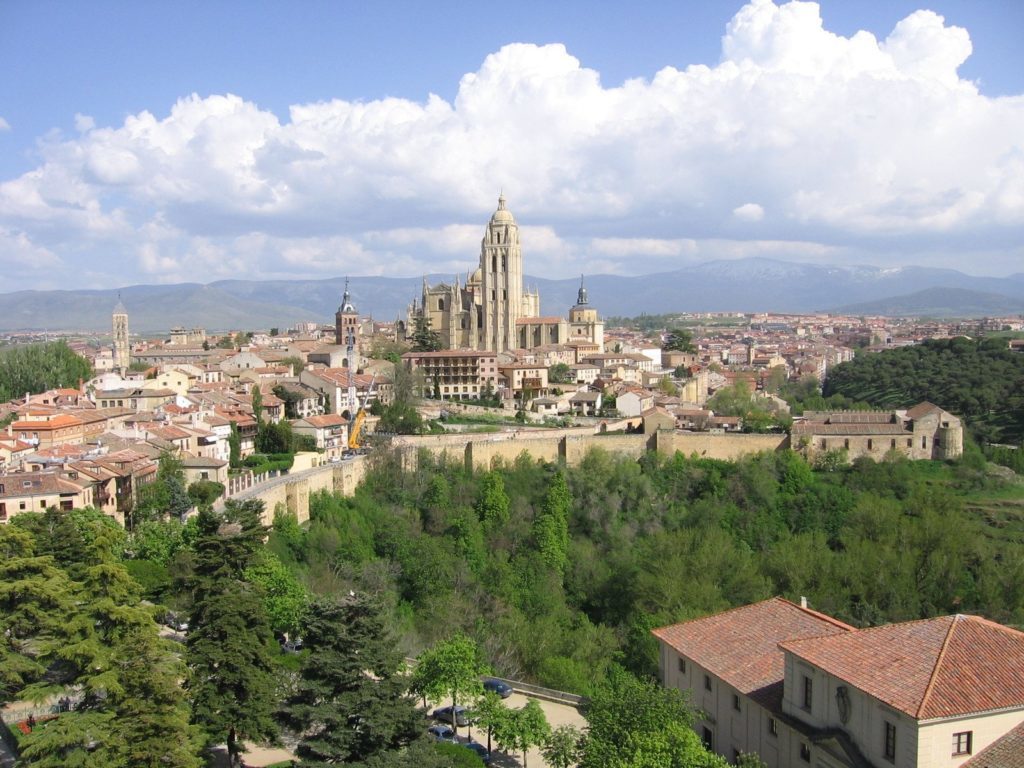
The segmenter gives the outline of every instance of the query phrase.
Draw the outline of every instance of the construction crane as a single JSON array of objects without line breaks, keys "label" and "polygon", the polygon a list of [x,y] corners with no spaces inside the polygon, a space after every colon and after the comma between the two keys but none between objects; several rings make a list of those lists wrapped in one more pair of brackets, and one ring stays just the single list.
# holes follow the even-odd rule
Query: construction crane
[{"label": "construction crane", "polygon": [[350,425],[348,445],[349,449],[354,451],[359,450],[362,446],[360,440],[362,428],[366,417],[367,408],[366,407],[372,394],[377,374],[375,372],[372,377],[362,401],[359,406],[358,410]]}]

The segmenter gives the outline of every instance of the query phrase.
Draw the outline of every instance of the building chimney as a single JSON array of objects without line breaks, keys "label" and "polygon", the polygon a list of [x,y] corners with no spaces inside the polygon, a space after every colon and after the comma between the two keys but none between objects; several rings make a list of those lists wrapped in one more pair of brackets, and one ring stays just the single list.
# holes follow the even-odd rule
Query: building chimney
[{"label": "building chimney", "polygon": [[805,609],[808,608],[808,602],[806,597],[805,596],[801,596],[800,601],[800,606]]}]

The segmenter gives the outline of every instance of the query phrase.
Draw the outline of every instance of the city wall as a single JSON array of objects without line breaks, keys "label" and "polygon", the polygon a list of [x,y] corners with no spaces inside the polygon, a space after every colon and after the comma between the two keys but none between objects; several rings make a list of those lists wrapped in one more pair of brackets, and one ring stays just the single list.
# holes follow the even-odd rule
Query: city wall
[{"label": "city wall", "polygon": [[[424,451],[439,459],[461,462],[475,470],[489,470],[499,463],[511,464],[525,452],[531,459],[576,466],[593,447],[637,460],[650,450],[669,457],[678,451],[687,456],[695,455],[706,458],[733,460],[752,453],[780,450],[789,447],[789,436],[784,434],[727,434],[660,431],[654,434],[595,434],[587,429],[572,428],[560,430],[412,437],[396,438],[396,446],[403,454],[403,467],[412,471],[417,467],[419,452]],[[358,456],[339,463],[328,463],[271,479],[233,495],[234,499],[260,498],[265,504],[265,523],[270,524],[278,504],[295,515],[300,523],[309,520],[309,497],[321,489],[350,496],[366,474],[367,456]]]}]

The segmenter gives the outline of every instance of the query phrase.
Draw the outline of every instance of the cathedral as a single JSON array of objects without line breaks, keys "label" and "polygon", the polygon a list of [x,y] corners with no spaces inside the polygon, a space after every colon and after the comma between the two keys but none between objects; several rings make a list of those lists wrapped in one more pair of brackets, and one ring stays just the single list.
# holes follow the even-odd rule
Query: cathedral
[{"label": "cathedral", "polygon": [[452,284],[442,283],[430,287],[424,278],[421,298],[409,306],[405,323],[399,322],[399,337],[411,336],[418,322],[425,318],[430,329],[439,335],[443,348],[483,350],[499,353],[548,345],[581,342],[597,344],[603,352],[603,322],[598,319],[596,310],[589,307],[585,288],[581,285],[577,304],[571,309],[569,318],[541,317],[539,293],[524,290],[522,259],[518,226],[506,203],[505,197],[500,195],[497,208],[489,221],[482,240],[478,268],[462,282],[457,276]]}]

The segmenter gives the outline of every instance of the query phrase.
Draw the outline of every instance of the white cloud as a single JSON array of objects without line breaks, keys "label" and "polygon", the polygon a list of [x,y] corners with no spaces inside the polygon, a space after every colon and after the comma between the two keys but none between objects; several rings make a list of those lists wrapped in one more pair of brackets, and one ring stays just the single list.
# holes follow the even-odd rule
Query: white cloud
[{"label": "white cloud", "polygon": [[[906,262],[953,238],[964,245],[962,261],[979,271],[1005,272],[1015,268],[1012,255],[995,244],[1024,240],[1024,96],[990,99],[956,72],[972,50],[969,35],[929,10],[912,13],[881,40],[866,31],[847,37],[825,30],[817,3],[754,1],[741,8],[726,28],[718,65],[666,69],[611,88],[561,45],[511,44],[487,56],[476,71],[463,75],[453,102],[432,95],[421,101],[387,98],[358,103],[338,100],[292,105],[285,120],[237,95],[183,96],[162,116],[142,111],[117,126],[97,126],[89,116],[76,115],[77,136],[42,136],[38,168],[0,183],[0,225],[68,263],[125,283],[139,278],[209,280],[225,276],[272,277],[332,274],[462,273],[475,262],[485,222],[502,187],[520,224],[527,272],[558,277],[601,269],[634,273],[737,252],[764,254],[783,242],[779,257],[830,260],[860,256]],[[760,241],[744,240],[755,221]]]},{"label": "white cloud", "polygon": [[732,213],[735,218],[741,221],[750,222],[756,222],[761,221],[764,217],[765,212],[762,206],[756,203],[746,203],[733,209]]},{"label": "white cloud", "polygon": [[8,121],[1,116],[0,117],[0,132],[10,131],[11,127]]}]

